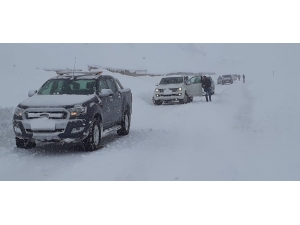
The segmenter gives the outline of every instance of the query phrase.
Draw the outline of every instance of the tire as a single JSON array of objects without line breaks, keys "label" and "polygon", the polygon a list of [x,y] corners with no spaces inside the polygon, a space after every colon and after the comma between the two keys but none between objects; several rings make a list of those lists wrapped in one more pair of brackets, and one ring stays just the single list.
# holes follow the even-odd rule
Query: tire
[{"label": "tire", "polygon": [[154,105],[162,105],[163,102],[158,100],[153,100]]},{"label": "tire", "polygon": [[181,104],[187,104],[188,102],[188,98],[189,98],[187,94],[185,92],[184,98],[181,100],[179,100]]},{"label": "tire", "polygon": [[130,130],[131,117],[128,111],[126,110],[123,116],[123,118],[121,122],[121,129],[117,130],[118,135],[128,135]]},{"label": "tire", "polygon": [[83,141],[84,146],[86,151],[91,151],[99,149],[101,141],[101,133],[102,121],[100,121],[95,118],[94,118],[92,122],[92,124],[89,130],[89,134],[87,138]]},{"label": "tire", "polygon": [[21,139],[16,137],[16,144],[17,148],[30,149],[35,147],[36,145],[37,144],[33,141],[29,141],[28,139]]},{"label": "tire", "polygon": [[189,102],[193,102],[193,97],[189,97]]}]

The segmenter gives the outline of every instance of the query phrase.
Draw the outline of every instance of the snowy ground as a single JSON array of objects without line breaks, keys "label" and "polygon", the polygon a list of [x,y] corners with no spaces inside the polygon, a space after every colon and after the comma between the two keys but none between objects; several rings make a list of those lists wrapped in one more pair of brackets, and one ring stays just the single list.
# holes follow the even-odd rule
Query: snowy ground
[{"label": "snowy ground", "polygon": [[[38,75],[36,71],[28,81],[22,81],[22,87],[16,85],[13,89],[18,89],[21,94],[5,101],[5,107],[0,109],[0,175],[0,180],[59,180],[136,181],[170,181],[174,180],[189,181],[228,181],[237,180],[241,181],[272,180],[300,180],[299,168],[300,160],[298,130],[300,119],[299,115],[300,110],[296,103],[299,96],[296,88],[300,81],[299,77],[291,76],[289,80],[290,87],[289,91],[282,91],[282,79],[278,76],[246,75],[246,84],[236,80],[232,85],[216,85],[216,93],[212,97],[212,102],[206,103],[203,97],[196,97],[193,102],[185,105],[173,104],[154,106],[151,100],[152,94],[159,77],[130,77],[118,74],[114,74],[122,83],[126,87],[131,88],[133,95],[133,109],[131,129],[129,136],[120,137],[114,133],[103,139],[102,147],[96,151],[86,153],[72,145],[58,146],[51,144],[30,150],[19,149],[15,146],[11,120],[14,107],[25,98],[31,81]],[[1,96],[9,96],[10,92],[1,90]],[[44,81],[40,81],[38,88]]]}]

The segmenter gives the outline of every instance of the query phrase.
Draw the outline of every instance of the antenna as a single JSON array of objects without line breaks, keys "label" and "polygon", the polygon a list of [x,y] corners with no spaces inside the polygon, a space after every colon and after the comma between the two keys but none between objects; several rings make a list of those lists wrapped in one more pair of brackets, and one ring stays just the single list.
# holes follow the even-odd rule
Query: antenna
[{"label": "antenna", "polygon": [[76,56],[75,58],[74,66],[73,73],[73,77],[74,79],[74,74],[76,61]]}]

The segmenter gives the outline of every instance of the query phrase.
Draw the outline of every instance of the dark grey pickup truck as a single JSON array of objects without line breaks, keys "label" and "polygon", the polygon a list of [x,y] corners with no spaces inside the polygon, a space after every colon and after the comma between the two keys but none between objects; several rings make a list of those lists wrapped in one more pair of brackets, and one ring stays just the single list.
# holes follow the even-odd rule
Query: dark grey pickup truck
[{"label": "dark grey pickup truck", "polygon": [[34,148],[37,142],[50,142],[83,143],[85,150],[94,150],[99,148],[102,137],[111,132],[115,131],[120,135],[128,135],[130,127],[132,108],[132,95],[131,90],[122,86],[119,80],[109,75],[102,75],[102,71],[88,72],[68,72],[56,71],[58,75],[46,81],[38,91],[34,90],[28,92],[29,98],[20,103],[16,108],[13,119],[13,127],[16,138],[16,144],[18,148]]}]

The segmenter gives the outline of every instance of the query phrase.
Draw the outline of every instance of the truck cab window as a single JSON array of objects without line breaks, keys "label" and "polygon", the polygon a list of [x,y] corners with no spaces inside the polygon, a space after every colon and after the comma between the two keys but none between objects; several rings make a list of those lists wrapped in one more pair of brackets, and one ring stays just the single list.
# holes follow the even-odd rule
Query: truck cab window
[{"label": "truck cab window", "polygon": [[110,89],[114,92],[116,92],[118,89],[114,80],[110,78],[106,79],[107,84],[109,88]]},{"label": "truck cab window", "polygon": [[104,79],[100,79],[99,82],[99,91],[101,92],[102,89],[109,89],[109,88],[105,80]]}]

